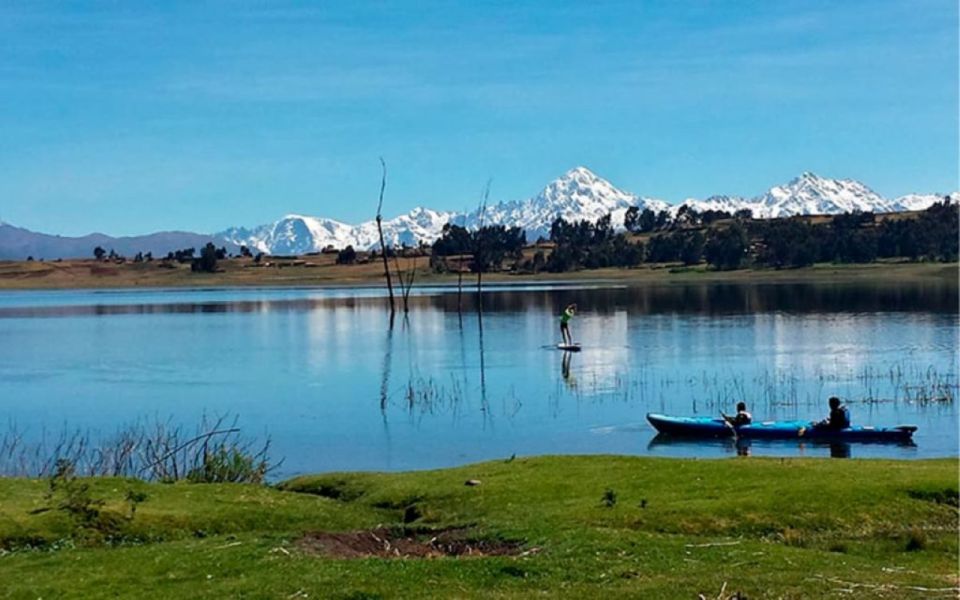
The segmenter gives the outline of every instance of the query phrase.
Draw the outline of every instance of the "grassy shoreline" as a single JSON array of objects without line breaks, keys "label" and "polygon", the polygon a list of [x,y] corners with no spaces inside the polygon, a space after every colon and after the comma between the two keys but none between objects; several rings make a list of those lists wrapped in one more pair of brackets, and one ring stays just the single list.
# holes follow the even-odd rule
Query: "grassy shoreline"
[{"label": "grassy shoreline", "polygon": [[[913,461],[747,458],[708,461],[620,456],[547,456],[487,462],[448,469],[401,473],[334,473],[299,477],[274,487],[231,484],[154,484],[110,478],[88,480],[90,497],[104,500],[97,526],[84,525],[61,510],[36,511],[49,505],[45,480],[0,479],[0,597],[282,597],[286,598],[497,597],[610,597],[691,598],[741,592],[747,597],[956,597],[958,582],[957,458]],[[513,544],[508,555],[415,557],[347,556],[337,548],[304,544],[304,534],[359,532],[355,537],[397,530],[426,540],[451,527],[474,540]],[[125,497],[131,489],[147,495],[131,519]]]},{"label": "grassy shoreline", "polygon": [[[269,267],[254,267],[249,259],[229,259],[220,262],[221,272],[210,274],[191,273],[188,265],[175,264],[163,268],[160,262],[115,264],[86,260],[52,262],[0,261],[0,290],[143,288],[306,287],[383,286],[382,266],[371,263],[360,265],[337,265],[330,255],[317,255],[287,261],[274,260]],[[646,265],[630,269],[613,268],[559,273],[520,274],[498,273],[484,275],[484,282],[491,284],[528,284],[573,282],[635,285],[709,283],[803,283],[858,282],[896,283],[906,281],[926,281],[957,285],[958,263],[927,263],[879,262],[860,265],[821,264],[799,269],[744,269],[733,271],[715,271],[704,267],[684,267],[677,265]],[[457,276],[453,274],[436,274],[429,270],[426,257],[416,262],[417,273],[415,285],[457,285]],[[475,282],[475,276],[464,275],[464,286],[471,290]],[[413,259],[401,259],[401,269],[413,269]]]}]

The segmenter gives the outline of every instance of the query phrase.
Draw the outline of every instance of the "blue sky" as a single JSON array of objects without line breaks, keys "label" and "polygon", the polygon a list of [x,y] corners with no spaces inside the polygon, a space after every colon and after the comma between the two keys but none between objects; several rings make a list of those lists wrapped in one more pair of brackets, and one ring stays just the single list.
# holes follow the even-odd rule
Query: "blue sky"
[{"label": "blue sky", "polygon": [[98,231],[128,235],[163,229],[210,231],[271,221],[290,212],[357,222],[373,216],[382,154],[390,171],[384,212],[391,217],[419,205],[451,210],[474,207],[488,178],[492,178],[491,200],[525,199],[572,166],[585,165],[627,191],[672,201],[718,193],[753,196],[808,169],[825,176],[857,178],[884,195],[954,191],[958,186],[958,20],[956,0],[867,1],[635,2],[163,2],[3,2],[0,11],[0,219],[32,229],[69,235]]}]

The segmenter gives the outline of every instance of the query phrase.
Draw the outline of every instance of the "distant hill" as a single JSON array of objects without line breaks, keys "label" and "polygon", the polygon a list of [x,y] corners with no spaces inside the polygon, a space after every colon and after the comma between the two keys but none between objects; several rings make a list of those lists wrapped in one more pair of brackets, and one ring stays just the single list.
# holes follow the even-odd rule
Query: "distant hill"
[{"label": "distant hill", "polygon": [[121,255],[131,257],[140,252],[151,252],[158,258],[164,256],[170,251],[191,247],[199,248],[212,241],[217,247],[226,247],[229,252],[235,253],[239,251],[239,246],[218,236],[185,232],[159,232],[141,236],[113,237],[104,234],[96,233],[80,237],[64,237],[35,232],[0,222],[0,259],[9,260],[21,260],[31,256],[37,259],[52,260],[58,258],[91,258],[95,247],[100,246],[108,251],[113,250]]}]

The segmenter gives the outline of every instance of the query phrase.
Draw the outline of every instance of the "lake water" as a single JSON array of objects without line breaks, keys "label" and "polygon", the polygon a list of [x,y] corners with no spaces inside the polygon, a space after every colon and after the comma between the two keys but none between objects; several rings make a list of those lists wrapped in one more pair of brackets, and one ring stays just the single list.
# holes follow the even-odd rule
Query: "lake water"
[{"label": "lake water", "polygon": [[[273,457],[286,459],[277,476],[328,470],[399,470],[440,467],[508,456],[556,453],[604,453],[712,457],[735,455],[738,449],[726,442],[674,442],[657,438],[644,417],[647,412],[714,415],[744,399],[757,419],[823,418],[830,394],[847,399],[855,424],[916,424],[915,446],[855,444],[844,448],[805,443],[754,443],[749,451],[757,455],[919,458],[958,455],[957,364],[958,338],[957,287],[944,282],[905,285],[814,284],[605,286],[567,285],[488,288],[483,297],[483,317],[478,319],[473,291],[464,295],[461,314],[455,288],[415,289],[408,315],[398,314],[391,328],[383,292],[376,289],[271,289],[0,292],[0,403],[4,419],[32,439],[63,426],[107,434],[124,424],[151,417],[192,426],[204,415],[236,414],[245,435],[273,438]],[[559,336],[557,315],[569,301],[580,305],[571,330],[584,351],[570,355],[554,349]]]}]

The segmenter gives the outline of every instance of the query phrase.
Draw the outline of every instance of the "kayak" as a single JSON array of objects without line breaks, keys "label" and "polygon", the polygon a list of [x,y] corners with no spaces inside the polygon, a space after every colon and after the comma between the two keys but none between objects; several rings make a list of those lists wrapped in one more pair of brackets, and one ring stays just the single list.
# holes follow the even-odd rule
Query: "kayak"
[{"label": "kayak", "polygon": [[799,439],[878,442],[909,442],[918,427],[910,425],[887,427],[855,426],[839,430],[817,426],[813,421],[776,421],[760,422],[734,428],[721,418],[701,417],[676,417],[651,413],[646,417],[658,432],[671,435],[694,437],[737,437],[751,439]]}]

